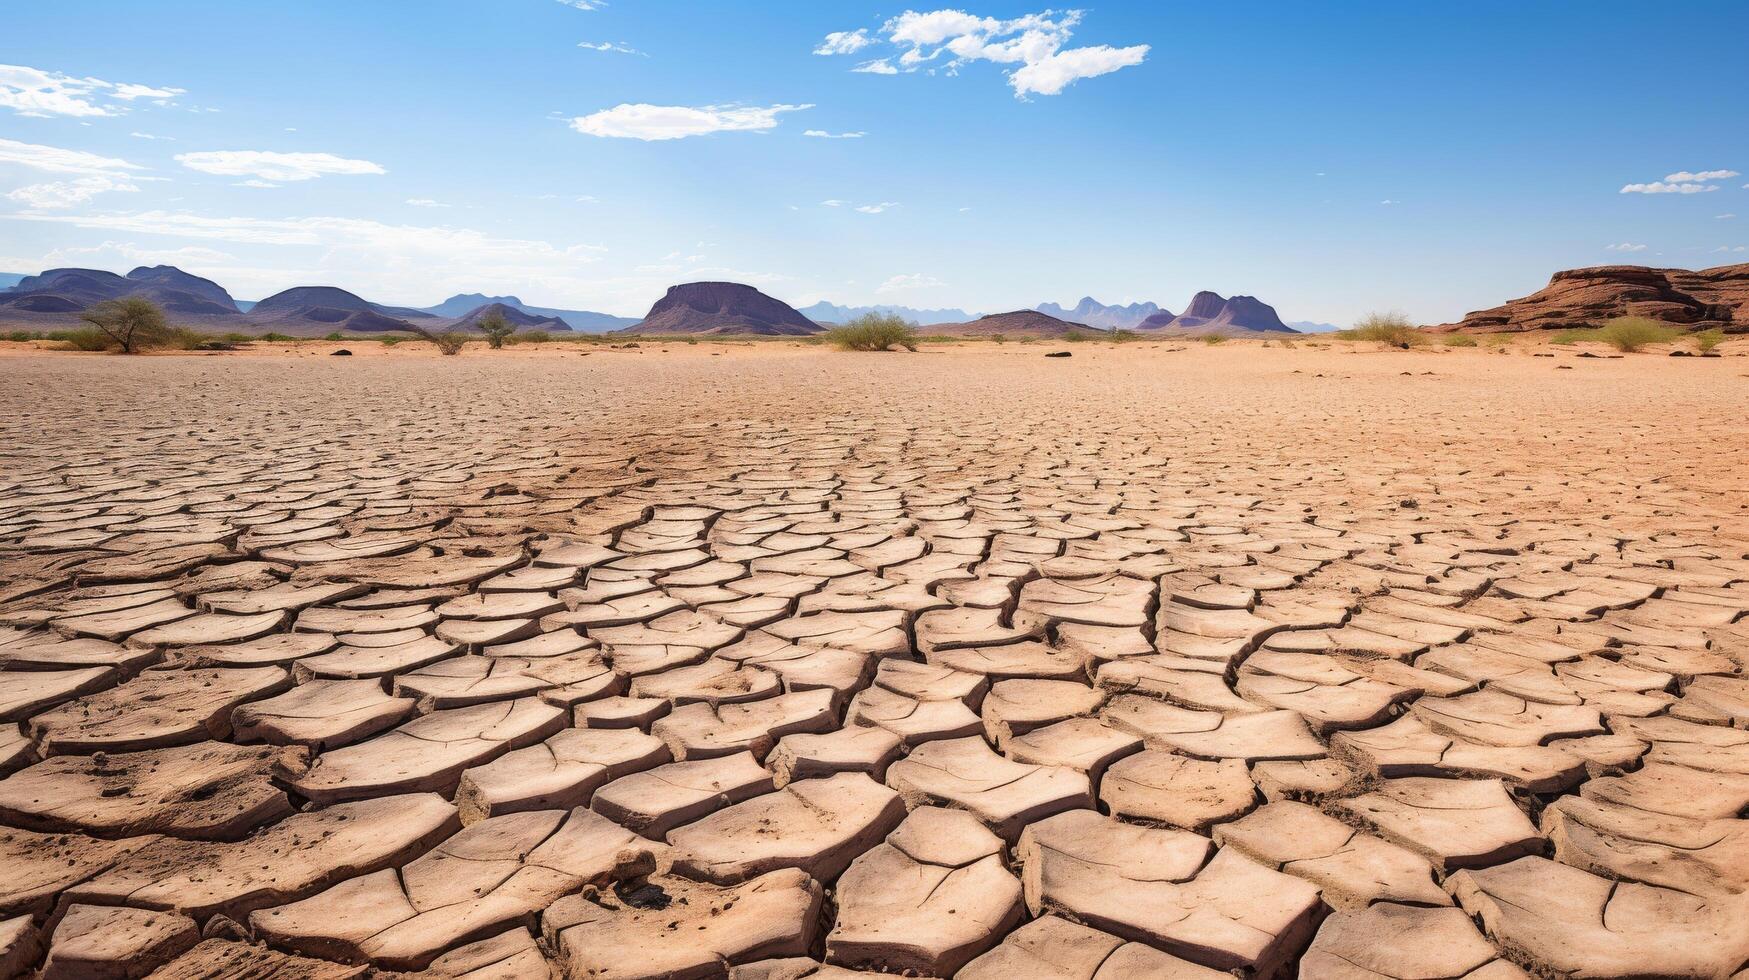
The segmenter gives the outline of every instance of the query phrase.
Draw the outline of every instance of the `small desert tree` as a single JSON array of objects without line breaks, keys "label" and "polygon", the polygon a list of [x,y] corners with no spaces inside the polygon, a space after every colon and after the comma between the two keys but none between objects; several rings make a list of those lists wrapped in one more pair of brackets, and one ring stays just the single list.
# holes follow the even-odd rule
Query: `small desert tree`
[{"label": "small desert tree", "polygon": [[1355,323],[1351,329],[1339,332],[1335,335],[1341,339],[1382,342],[1390,346],[1406,349],[1425,345],[1428,341],[1428,336],[1417,329],[1403,313],[1394,312],[1372,313]]},{"label": "small desert tree", "polygon": [[476,322],[476,326],[485,333],[487,342],[490,348],[495,350],[503,348],[506,339],[515,331],[515,327],[507,322],[501,314],[494,312],[482,317]]},{"label": "small desert tree", "polygon": [[431,340],[438,348],[441,354],[451,356],[460,354],[468,339],[466,334],[454,331],[450,331],[429,336]]},{"label": "small desert tree", "polygon": [[165,340],[170,332],[162,310],[149,300],[139,297],[130,297],[96,304],[80,316],[83,321],[92,325],[124,354],[131,354]]}]

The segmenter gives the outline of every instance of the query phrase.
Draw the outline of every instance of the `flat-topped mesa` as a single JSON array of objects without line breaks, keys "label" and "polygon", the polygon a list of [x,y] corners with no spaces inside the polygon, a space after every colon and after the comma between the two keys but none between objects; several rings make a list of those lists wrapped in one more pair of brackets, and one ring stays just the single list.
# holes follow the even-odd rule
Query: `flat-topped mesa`
[{"label": "flat-topped mesa", "polygon": [[1749,333],[1749,262],[1697,271],[1624,265],[1590,267],[1556,272],[1545,289],[1499,306],[1470,313],[1459,322],[1440,325],[1433,329],[1474,333],[1564,329],[1597,327],[1618,316],[1641,316],[1697,331],[1718,328],[1728,333]]},{"label": "flat-topped mesa", "polygon": [[621,332],[640,335],[679,334],[744,334],[786,336],[805,336],[820,333],[824,329],[790,306],[747,285],[727,282],[697,282],[673,286],[651,308],[644,320]]}]

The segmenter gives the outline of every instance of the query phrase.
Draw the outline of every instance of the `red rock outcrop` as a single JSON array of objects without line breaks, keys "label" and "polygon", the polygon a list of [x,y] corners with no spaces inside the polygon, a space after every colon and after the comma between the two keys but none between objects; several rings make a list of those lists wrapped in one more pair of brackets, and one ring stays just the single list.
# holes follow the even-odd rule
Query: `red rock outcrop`
[{"label": "red rock outcrop", "polygon": [[1697,330],[1721,328],[1730,333],[1749,333],[1749,263],[1700,270],[1656,269],[1639,266],[1603,266],[1556,272],[1545,289],[1497,307],[1470,313],[1459,322],[1441,325],[1435,329],[1475,333],[1594,327],[1621,315],[1641,316]]}]

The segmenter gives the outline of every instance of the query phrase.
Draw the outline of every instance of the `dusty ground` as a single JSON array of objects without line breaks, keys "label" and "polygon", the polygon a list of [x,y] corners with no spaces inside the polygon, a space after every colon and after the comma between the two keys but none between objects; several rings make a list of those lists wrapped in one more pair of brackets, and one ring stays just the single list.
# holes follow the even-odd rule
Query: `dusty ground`
[{"label": "dusty ground", "polygon": [[781,344],[474,351],[456,359],[362,343],[349,360],[303,345],[219,356],[9,356],[0,361],[0,909],[0,977],[38,967],[67,978],[166,964],[165,977],[348,976],[361,964],[448,977],[848,977],[866,971],[988,979],[1263,976],[1504,980],[1519,975],[1731,977],[1749,963],[1749,440],[1749,360],[1222,346],[1075,346],[1072,359],[1044,359],[1046,345],[957,347],[915,355],[855,355]]}]

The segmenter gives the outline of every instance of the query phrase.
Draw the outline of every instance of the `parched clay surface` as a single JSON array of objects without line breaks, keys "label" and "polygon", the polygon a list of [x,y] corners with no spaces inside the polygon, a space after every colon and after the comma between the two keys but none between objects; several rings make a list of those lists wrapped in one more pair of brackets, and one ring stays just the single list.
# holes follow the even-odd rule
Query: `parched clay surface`
[{"label": "parched clay surface", "polygon": [[439,357],[72,357],[7,359],[0,414],[0,976],[344,977],[841,979],[882,975],[1047,980],[1737,978],[1749,968],[1749,464],[1741,429],[1749,388],[1738,359],[1590,358],[1437,350],[1083,343],[1064,361],[1024,343],[866,356],[780,343],[584,347]]}]

